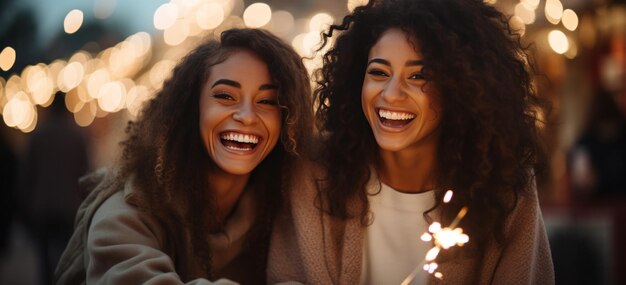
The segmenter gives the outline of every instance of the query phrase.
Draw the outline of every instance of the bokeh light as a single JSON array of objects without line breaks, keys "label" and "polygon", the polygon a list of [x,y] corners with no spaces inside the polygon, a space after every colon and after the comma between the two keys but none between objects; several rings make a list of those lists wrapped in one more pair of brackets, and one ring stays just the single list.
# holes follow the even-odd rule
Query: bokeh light
[{"label": "bokeh light", "polygon": [[270,6],[264,3],[255,3],[249,6],[245,10],[243,14],[243,19],[246,26],[252,28],[259,28],[267,24],[271,20],[272,12]]},{"label": "bokeh light", "polygon": [[567,9],[563,11],[562,19],[562,23],[565,28],[571,31],[575,31],[578,26],[578,17],[576,13],[572,10],[571,9]]},{"label": "bokeh light", "polygon": [[524,22],[520,17],[516,16],[512,16],[509,21],[509,25],[511,26],[512,30],[519,34],[521,36],[525,35],[526,25]]},{"label": "bokeh light", "polygon": [[157,8],[154,14],[153,21],[155,29],[164,30],[172,26],[176,21],[178,17],[178,8],[175,4],[169,3],[165,3]]},{"label": "bokeh light", "polygon": [[286,36],[291,34],[294,30],[294,26],[295,20],[293,16],[289,11],[280,10],[273,13],[271,19],[271,31],[280,36]]},{"label": "bokeh light", "polygon": [[564,53],[568,50],[569,46],[569,42],[567,37],[562,31],[558,30],[553,30],[548,34],[548,38],[549,44],[553,51],[559,54],[563,54]]},{"label": "bokeh light", "polygon": [[81,109],[74,113],[74,119],[77,124],[78,125],[84,127],[88,126],[94,121],[96,112],[97,112],[97,106],[95,102],[96,101],[91,101],[88,103],[83,105]]},{"label": "bokeh light", "polygon": [[195,15],[198,26],[206,30],[213,29],[220,25],[223,21],[225,17],[223,6],[217,3],[210,2],[204,4],[197,10]]},{"label": "bokeh light", "polygon": [[16,50],[9,46],[3,49],[0,53],[0,67],[3,71],[7,71],[12,68],[15,62],[16,58]]},{"label": "bokeh light", "polygon": [[171,46],[175,46],[180,44],[184,42],[188,38],[189,34],[189,25],[187,19],[178,19],[171,27],[167,28],[164,32],[164,39],[165,43]]},{"label": "bokeh light", "polygon": [[334,21],[333,17],[326,13],[318,13],[312,17],[309,23],[309,30],[312,31],[322,31],[327,29]]},{"label": "bokeh light", "polygon": [[120,110],[125,104],[124,100],[126,91],[124,86],[121,82],[117,81],[113,81],[105,84],[100,88],[97,101],[99,106],[103,111],[110,112],[116,112]]},{"label": "bokeh light", "polygon": [[559,23],[561,19],[563,12],[563,6],[561,2],[557,0],[546,0],[545,9],[545,15],[547,20],[551,23],[555,25]]},{"label": "bokeh light", "polygon": [[77,9],[74,9],[69,12],[66,16],[64,22],[64,31],[68,34],[72,34],[79,30],[82,25],[84,16],[82,11]]},{"label": "bokeh light", "polygon": [[520,3],[524,5],[528,8],[533,10],[534,11],[539,6],[540,2],[540,0],[521,0]]},{"label": "bokeh light", "polygon": [[527,7],[526,5],[522,3],[518,3],[515,7],[514,12],[515,16],[519,17],[525,25],[526,24],[530,24],[534,23],[535,19],[535,11],[531,8]]},{"label": "bokeh light", "polygon": [[359,6],[363,6],[368,4],[369,0],[348,0],[347,5],[347,7],[348,11],[352,12],[355,8]]}]

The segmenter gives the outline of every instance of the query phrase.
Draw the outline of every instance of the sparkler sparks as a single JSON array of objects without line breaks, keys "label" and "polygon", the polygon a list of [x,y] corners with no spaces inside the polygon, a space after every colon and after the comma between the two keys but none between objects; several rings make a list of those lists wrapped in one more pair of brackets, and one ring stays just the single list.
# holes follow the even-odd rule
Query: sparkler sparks
[{"label": "sparkler sparks", "polygon": [[[414,269],[405,279],[400,285],[408,285],[415,277],[421,268],[437,278],[442,279],[444,275],[440,272],[434,270],[438,269],[438,264],[434,261],[442,249],[448,249],[454,246],[462,246],[469,241],[468,235],[463,233],[463,229],[455,226],[457,226],[468,211],[467,207],[463,207],[459,212],[456,217],[448,227],[442,227],[439,222],[434,222],[428,227],[428,231],[421,235],[421,240],[427,242],[433,241],[434,245],[427,253],[423,262]],[[445,194],[443,200],[444,203],[448,203],[451,201],[453,194],[453,190],[448,190]]]}]

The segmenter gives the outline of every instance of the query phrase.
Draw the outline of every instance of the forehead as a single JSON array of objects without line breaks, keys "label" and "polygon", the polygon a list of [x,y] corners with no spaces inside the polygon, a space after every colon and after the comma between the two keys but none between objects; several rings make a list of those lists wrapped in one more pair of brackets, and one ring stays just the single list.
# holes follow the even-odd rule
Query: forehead
[{"label": "forehead", "polygon": [[382,33],[380,37],[370,50],[369,55],[370,59],[375,57],[394,58],[404,58],[417,59],[421,58],[419,45],[415,41],[410,41],[408,36],[405,32],[398,28],[391,28]]},{"label": "forehead", "polygon": [[244,49],[230,52],[226,59],[222,62],[211,67],[208,81],[211,82],[220,79],[231,79],[239,81],[249,81],[267,83],[271,81],[271,77],[266,63],[262,59],[252,52]]}]

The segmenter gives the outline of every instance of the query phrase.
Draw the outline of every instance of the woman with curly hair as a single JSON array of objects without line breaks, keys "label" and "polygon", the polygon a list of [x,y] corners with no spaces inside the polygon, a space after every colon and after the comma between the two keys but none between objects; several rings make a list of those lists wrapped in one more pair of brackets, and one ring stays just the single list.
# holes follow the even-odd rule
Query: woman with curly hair
[{"label": "woman with curly hair", "polygon": [[[288,177],[292,166],[304,153],[305,145],[312,130],[311,90],[308,76],[300,58],[291,47],[266,31],[252,29],[234,29],[223,32],[220,40],[209,40],[190,52],[174,69],[172,75],[155,98],[148,102],[137,121],[129,124],[127,130],[129,137],[124,143],[123,159],[119,172],[107,175],[95,188],[86,203],[91,209],[82,208],[78,219],[89,232],[76,232],[57,273],[59,283],[83,283],[94,284],[136,284],[143,283],[176,284],[208,284],[217,279],[219,284],[264,284],[267,252],[272,220],[282,201],[283,177]],[[85,250],[77,258],[70,255],[77,248]],[[73,270],[72,266],[83,267],[85,271]]]},{"label": "woman with curly hair", "polygon": [[[442,251],[436,259],[446,284],[552,284],[554,280],[550,251],[537,198],[534,173],[543,154],[537,127],[537,110],[543,105],[532,86],[531,69],[527,53],[501,13],[479,0],[370,0],[366,6],[358,7],[338,25],[332,25],[324,37],[326,44],[331,38],[335,42],[323,57],[324,65],[318,73],[316,95],[318,126],[322,137],[320,167],[310,166],[318,174],[292,187],[291,208],[277,219],[271,243],[268,276],[270,281],[294,280],[312,284],[399,284],[423,261],[430,245],[419,239],[433,219],[449,226],[463,206],[470,209],[460,224],[470,238],[465,246]],[[425,273],[417,277],[412,284],[435,282],[437,278]],[[452,202],[443,205],[442,198],[448,189],[454,189]]]}]

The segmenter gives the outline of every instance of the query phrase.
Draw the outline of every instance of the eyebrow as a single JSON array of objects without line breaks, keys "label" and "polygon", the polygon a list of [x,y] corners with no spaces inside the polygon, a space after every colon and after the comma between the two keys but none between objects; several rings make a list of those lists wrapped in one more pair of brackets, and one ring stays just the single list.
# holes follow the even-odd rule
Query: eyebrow
[{"label": "eyebrow", "polygon": [[[379,63],[384,65],[391,66],[390,62],[384,59],[380,58],[374,58],[369,61],[367,65],[369,66],[372,63]],[[423,60],[410,60],[405,63],[405,66],[413,66],[424,65],[423,62]]]},{"label": "eyebrow", "polygon": [[[226,79],[220,79],[214,82],[211,88],[212,88],[218,85],[222,84],[230,86],[237,88],[241,88],[241,84],[238,82],[232,80]],[[259,90],[274,90],[278,89],[277,85],[273,84],[264,84],[259,87]]]}]

